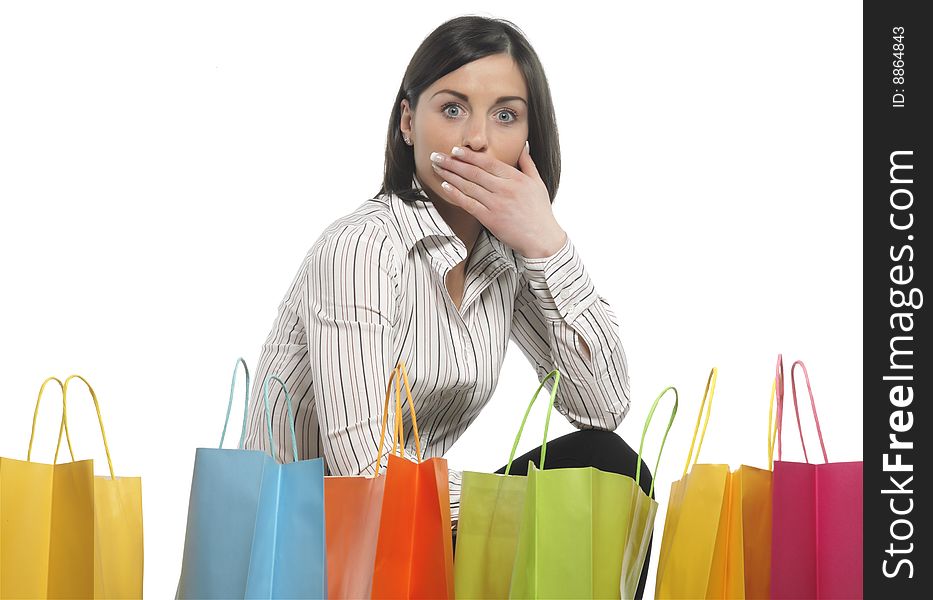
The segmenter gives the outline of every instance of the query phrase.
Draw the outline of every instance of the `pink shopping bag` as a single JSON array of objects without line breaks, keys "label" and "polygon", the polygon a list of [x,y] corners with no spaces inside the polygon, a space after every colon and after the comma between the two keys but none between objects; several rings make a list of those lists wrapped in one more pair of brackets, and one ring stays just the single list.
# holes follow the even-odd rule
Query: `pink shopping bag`
[{"label": "pink shopping bag", "polygon": [[773,468],[771,583],[771,598],[853,599],[862,598],[863,568],[862,482],[863,462],[829,462],[820,427],[808,374],[804,363],[798,360],[792,365],[791,376],[794,405],[802,444],[803,436],[795,388],[794,370],[799,364],[805,377],[824,460],[823,464],[811,464],[804,449],[805,464],[781,460],[783,401],[783,365],[779,355],[777,378],[778,400],[778,458]]}]

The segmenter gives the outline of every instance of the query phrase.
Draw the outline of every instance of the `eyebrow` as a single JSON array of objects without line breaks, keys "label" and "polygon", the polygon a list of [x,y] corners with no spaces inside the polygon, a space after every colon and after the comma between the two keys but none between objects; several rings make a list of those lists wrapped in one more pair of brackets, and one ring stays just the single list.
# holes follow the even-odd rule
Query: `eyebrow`
[{"label": "eyebrow", "polygon": [[[435,93],[432,97],[442,93],[447,93],[456,97],[466,102],[470,102],[468,96],[462,93],[448,89],[442,89]],[[501,96],[494,101],[495,104],[514,100],[521,101],[527,105],[527,101],[523,98],[519,96]]]}]

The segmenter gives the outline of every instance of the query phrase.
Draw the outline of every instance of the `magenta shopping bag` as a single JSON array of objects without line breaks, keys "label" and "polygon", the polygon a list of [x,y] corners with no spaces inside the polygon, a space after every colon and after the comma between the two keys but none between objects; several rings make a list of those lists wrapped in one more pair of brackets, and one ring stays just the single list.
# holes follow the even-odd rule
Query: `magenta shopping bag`
[{"label": "magenta shopping bag", "polygon": [[795,388],[794,370],[799,364],[805,377],[824,460],[824,464],[810,464],[804,444],[805,463],[781,461],[783,402],[783,364],[779,355],[777,372],[778,408],[778,458],[773,469],[771,583],[771,598],[853,599],[862,597],[863,571],[862,478],[863,462],[829,463],[805,364],[798,360],[792,365],[791,376],[794,405],[802,445],[803,436]]}]

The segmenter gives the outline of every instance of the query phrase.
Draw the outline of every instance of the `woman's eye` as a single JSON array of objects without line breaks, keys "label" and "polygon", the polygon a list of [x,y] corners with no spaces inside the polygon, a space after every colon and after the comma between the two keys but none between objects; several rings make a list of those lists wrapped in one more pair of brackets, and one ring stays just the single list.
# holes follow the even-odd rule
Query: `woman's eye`
[{"label": "woman's eye", "polygon": [[517,116],[515,112],[507,109],[503,109],[496,114],[500,117],[503,115],[507,115],[507,119],[498,119],[502,122],[506,123],[510,123],[516,120]]},{"label": "woman's eye", "polygon": [[[442,112],[445,117],[453,119],[461,117],[463,114],[463,108],[459,105],[455,103],[450,103],[442,106]],[[517,120],[518,116],[516,112],[510,109],[502,109],[496,113],[496,120],[504,124],[510,124]]]},{"label": "woman's eye", "polygon": [[[448,104],[441,108],[446,117],[454,118],[460,115],[461,106],[455,104]],[[458,112],[452,113],[450,112],[450,109],[453,109]]]}]

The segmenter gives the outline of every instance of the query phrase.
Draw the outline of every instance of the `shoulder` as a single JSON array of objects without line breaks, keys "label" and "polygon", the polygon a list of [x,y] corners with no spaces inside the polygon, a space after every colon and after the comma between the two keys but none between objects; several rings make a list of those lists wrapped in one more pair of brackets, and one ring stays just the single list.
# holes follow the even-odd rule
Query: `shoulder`
[{"label": "shoulder", "polygon": [[308,268],[341,269],[365,270],[379,268],[395,275],[400,269],[401,234],[387,196],[379,196],[365,200],[351,212],[335,220],[324,229],[306,254],[305,263]]}]

